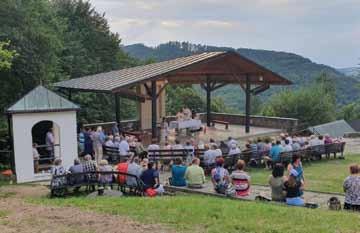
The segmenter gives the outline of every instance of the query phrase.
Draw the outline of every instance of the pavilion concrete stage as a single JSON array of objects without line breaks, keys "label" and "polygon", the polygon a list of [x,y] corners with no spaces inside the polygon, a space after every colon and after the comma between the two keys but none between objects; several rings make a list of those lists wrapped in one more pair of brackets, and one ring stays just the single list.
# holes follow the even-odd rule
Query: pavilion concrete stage
[{"label": "pavilion concrete stage", "polygon": [[[258,137],[271,136],[278,136],[282,131],[282,129],[269,128],[252,126],[250,133],[245,133],[245,125],[230,124],[228,130],[222,125],[215,125],[215,127],[207,127],[205,133],[201,130],[200,134],[194,138],[205,143],[209,142],[210,138],[214,139],[216,141],[226,141],[230,136],[235,139],[239,141],[241,145],[245,144],[246,140],[252,138],[254,139]],[[169,141],[172,142],[177,138],[183,143],[187,140],[195,137],[187,136],[185,134],[185,129],[183,134],[182,132],[178,135],[175,134],[175,131],[171,130],[169,137]],[[203,127],[206,127],[206,124],[203,124]]]}]

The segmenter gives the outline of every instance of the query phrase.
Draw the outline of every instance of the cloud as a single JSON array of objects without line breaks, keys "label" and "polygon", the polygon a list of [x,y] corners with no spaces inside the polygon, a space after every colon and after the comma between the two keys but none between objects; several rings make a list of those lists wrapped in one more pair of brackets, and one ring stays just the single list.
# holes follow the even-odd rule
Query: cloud
[{"label": "cloud", "polygon": [[359,0],[253,0],[168,0],[90,0],[99,12],[105,12],[112,31],[118,32],[126,45],[139,42],[154,46],[168,40],[181,40],[212,45],[276,50],[294,52],[312,59],[316,62],[323,63],[339,67],[355,65],[360,55],[359,37],[360,19],[360,7]]},{"label": "cloud", "polygon": [[202,27],[219,28],[232,28],[234,26],[234,22],[227,21],[215,20],[202,20],[194,22],[195,24],[196,25]]},{"label": "cloud", "polygon": [[160,21],[160,25],[163,27],[168,28],[178,28],[183,26],[184,25],[184,21],[178,20],[163,20],[165,21]]}]

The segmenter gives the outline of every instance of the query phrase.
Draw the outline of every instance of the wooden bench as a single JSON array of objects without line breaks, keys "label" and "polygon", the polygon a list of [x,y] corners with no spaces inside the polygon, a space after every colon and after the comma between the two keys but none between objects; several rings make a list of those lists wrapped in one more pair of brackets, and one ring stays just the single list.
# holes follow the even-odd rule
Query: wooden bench
[{"label": "wooden bench", "polygon": [[[128,156],[120,156],[119,149],[116,147],[111,147],[103,145],[103,158],[109,160],[107,161],[111,164],[118,163],[120,161],[120,157],[126,158],[126,159],[130,157]],[[130,151],[132,151],[131,149],[130,147]]]},{"label": "wooden bench", "polygon": [[[104,184],[101,184],[98,179],[99,175],[111,175],[112,179],[111,183],[105,184],[114,188],[117,186],[117,189],[122,191],[126,195],[144,196],[144,184],[140,178],[132,174],[114,171],[104,172],[100,172],[95,172],[71,173],[61,175],[53,176],[51,180],[50,185],[51,197],[58,196],[62,197],[70,194],[84,186],[86,186],[88,191],[90,186],[103,186]],[[119,176],[125,176],[125,180],[131,177],[136,185],[128,185],[127,182],[120,183],[117,178]],[[62,180],[59,185],[59,179]]]},{"label": "wooden bench", "polygon": [[225,125],[225,127],[226,131],[229,127],[229,122],[218,120],[211,120],[212,127],[213,126],[215,126],[215,124],[221,124]]},{"label": "wooden bench", "polygon": [[233,172],[231,171],[236,170],[236,164],[239,159],[242,159],[242,155],[240,154],[235,154],[233,155],[227,155],[223,156],[224,160],[224,168],[226,168],[229,172]]},{"label": "wooden bench", "polygon": [[322,145],[312,146],[305,149],[297,150],[298,151],[283,152],[280,154],[281,160],[282,163],[287,164],[291,162],[292,160],[293,155],[299,155],[302,161],[309,161],[317,159],[321,159],[324,154],[328,159],[332,153],[336,159],[337,153],[341,154],[340,158],[344,158],[344,154],[343,154],[345,147],[345,142],[340,142],[342,143],[335,143]]},{"label": "wooden bench", "polygon": [[185,158],[190,155],[193,155],[200,158],[201,157],[203,157],[205,150],[206,149],[197,149],[193,150],[183,149],[161,149],[159,150],[148,150],[148,155],[149,159],[158,160],[169,158],[174,158],[178,157]]}]

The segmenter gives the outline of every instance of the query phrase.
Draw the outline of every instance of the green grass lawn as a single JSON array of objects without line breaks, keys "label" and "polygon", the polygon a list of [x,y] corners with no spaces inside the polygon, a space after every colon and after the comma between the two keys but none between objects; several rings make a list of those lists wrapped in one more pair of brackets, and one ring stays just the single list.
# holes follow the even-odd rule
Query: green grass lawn
[{"label": "green grass lawn", "polygon": [[179,232],[265,232],[273,233],[280,232],[327,232],[359,232],[360,226],[360,214],[349,213],[342,211],[331,211],[316,209],[309,209],[297,207],[288,207],[275,204],[250,202],[194,195],[187,196],[164,197],[158,198],[138,198],[134,197],[114,198],[99,198],[91,199],[82,197],[78,197],[63,199],[49,199],[45,198],[29,200],[33,203],[60,206],[69,206],[78,207],[82,209],[118,215],[128,216],[144,223],[159,223],[165,226],[175,229]]},{"label": "green grass lawn", "polygon": [[[343,193],[342,185],[344,180],[349,174],[348,168],[350,164],[355,163],[360,163],[360,154],[354,155],[346,155],[344,160],[338,159],[334,159],[317,161],[309,163],[303,163],[304,168],[305,182],[305,189],[310,190],[316,191],[331,192]],[[257,184],[268,185],[268,178],[271,173],[270,171],[263,169],[251,169],[249,172],[251,176],[252,182],[253,184]]]}]

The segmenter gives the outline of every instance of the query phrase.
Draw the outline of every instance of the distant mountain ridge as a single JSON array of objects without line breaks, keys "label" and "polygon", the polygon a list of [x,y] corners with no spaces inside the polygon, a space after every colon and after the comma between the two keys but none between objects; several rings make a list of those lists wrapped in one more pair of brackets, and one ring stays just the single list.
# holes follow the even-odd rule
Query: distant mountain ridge
[{"label": "distant mountain ridge", "polygon": [[346,68],[342,68],[338,69],[338,71],[344,74],[344,75],[357,78],[359,81],[360,79],[360,67],[350,67]]},{"label": "distant mountain ridge", "polygon": [[[323,72],[327,73],[329,77],[333,79],[336,85],[337,97],[337,101],[339,105],[346,104],[360,98],[358,87],[360,82],[353,77],[349,77],[332,67],[315,63],[308,59],[296,54],[284,52],[243,48],[236,49],[228,47],[220,47],[204,45],[198,45],[185,42],[175,42],[163,43],[155,47],[149,47],[142,44],[135,44],[122,47],[129,55],[142,60],[153,59],[156,61],[162,61],[190,55],[196,53],[215,51],[235,51],[244,56],[266,67],[294,82],[291,88],[298,88],[302,86],[310,85],[316,77],[317,77]],[[243,103],[244,99],[243,95],[239,95],[239,87],[230,85],[218,90],[215,94],[222,97],[229,106],[242,110]],[[263,101],[282,87],[272,87],[270,90],[261,95]]]}]

